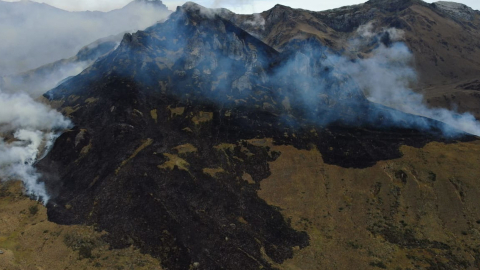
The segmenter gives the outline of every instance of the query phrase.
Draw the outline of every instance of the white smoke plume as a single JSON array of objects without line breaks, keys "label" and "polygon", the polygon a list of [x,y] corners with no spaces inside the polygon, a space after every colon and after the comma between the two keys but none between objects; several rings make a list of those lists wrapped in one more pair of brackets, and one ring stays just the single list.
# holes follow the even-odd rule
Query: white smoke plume
[{"label": "white smoke plume", "polygon": [[[352,47],[359,46],[369,43],[368,41],[372,39],[377,39],[376,47],[367,58],[353,61],[345,57],[334,55],[329,55],[327,59],[334,65],[336,69],[350,75],[362,89],[369,100],[407,113],[418,115],[444,122],[452,127],[480,137],[480,124],[471,113],[460,114],[443,108],[430,108],[425,105],[423,95],[415,92],[411,89],[411,85],[414,85],[417,79],[416,71],[411,67],[414,60],[413,54],[405,44],[399,41],[403,39],[403,31],[391,28],[389,29],[382,29],[381,34],[374,34],[372,24],[368,24],[360,27],[356,33],[360,35],[350,43]],[[380,39],[388,34],[388,41],[393,43],[387,45],[380,42]],[[444,130],[445,135],[454,135],[455,131],[451,130]]]},{"label": "white smoke plume", "polygon": [[24,184],[27,193],[33,197],[46,203],[49,199],[44,184],[37,182],[40,176],[34,167],[35,162],[44,157],[52,146],[54,141],[60,132],[71,125],[70,121],[65,118],[61,114],[45,105],[35,101],[29,96],[25,94],[7,94],[0,91],[0,180],[4,181],[11,180],[21,180]]}]

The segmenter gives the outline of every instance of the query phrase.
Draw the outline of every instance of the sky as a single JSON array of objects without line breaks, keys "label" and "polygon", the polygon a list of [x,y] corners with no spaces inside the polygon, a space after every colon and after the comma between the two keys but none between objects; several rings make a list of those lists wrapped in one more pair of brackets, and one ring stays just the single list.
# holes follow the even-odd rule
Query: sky
[{"label": "sky", "polygon": [[[222,7],[227,8],[237,13],[246,13],[244,14],[258,13],[269,9],[276,4],[280,4],[296,8],[301,8],[316,11],[326,10],[343,6],[357,4],[365,2],[367,0],[336,0],[338,1],[324,0],[315,1],[309,0],[196,0],[195,2],[204,6],[213,8],[216,7]],[[133,0],[33,0],[36,2],[42,2],[63,9],[73,11],[92,10],[108,11],[114,9],[121,8]],[[457,0],[454,2],[462,3],[475,9],[480,10],[480,0]],[[176,6],[181,5],[187,1],[169,0],[162,1],[167,5],[170,10],[175,10]],[[428,3],[434,2],[437,0],[426,0]],[[15,2],[15,0],[6,0],[10,2]]]}]

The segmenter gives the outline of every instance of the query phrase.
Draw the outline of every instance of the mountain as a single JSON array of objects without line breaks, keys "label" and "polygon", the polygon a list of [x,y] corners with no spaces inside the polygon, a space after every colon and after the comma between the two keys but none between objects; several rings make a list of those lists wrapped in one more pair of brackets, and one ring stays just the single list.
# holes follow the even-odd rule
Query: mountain
[{"label": "mountain", "polygon": [[[340,52],[354,59],[367,57],[372,48],[369,43],[352,46],[351,40],[368,39],[371,33],[377,33],[393,27],[399,31],[400,36],[396,37],[405,43],[414,55],[414,66],[418,74],[418,81],[412,86],[419,92],[425,95],[425,102],[434,107],[441,107],[458,110],[460,112],[472,112],[479,119],[479,96],[476,90],[464,86],[475,82],[478,78],[480,63],[480,12],[461,4],[442,1],[430,4],[417,0],[397,0],[393,1],[371,0],[363,4],[324,11],[316,12],[277,5],[272,9],[259,14],[249,15],[232,15],[232,21],[276,49],[282,50],[293,40],[315,39],[325,46],[335,51]],[[357,30],[362,25],[370,25],[367,32]]]},{"label": "mountain", "polygon": [[[24,74],[27,79],[83,59],[93,63],[77,75],[68,78],[43,95],[41,102],[61,111],[73,124],[56,138],[58,126],[28,114],[30,110],[68,126],[68,121],[23,95],[0,95],[0,100],[27,101],[22,117],[17,117],[1,105],[0,132],[9,131],[0,142],[0,151],[19,152],[22,167],[42,192],[34,193],[45,206],[21,196],[22,187],[16,182],[0,182],[0,216],[4,229],[0,230],[0,269],[91,269],[453,269],[476,269],[480,267],[478,236],[480,228],[479,141],[479,124],[473,118],[451,112],[426,108],[419,96],[409,90],[417,74],[411,66],[429,66],[430,62],[415,64],[418,55],[406,38],[408,31],[403,22],[395,23],[399,14],[409,15],[414,10],[438,14],[438,21],[461,25],[472,10],[450,3],[430,5],[419,1],[376,1],[321,13],[278,6],[262,14],[238,15],[224,9],[208,9],[194,3],[186,3],[170,15],[169,19],[132,34],[123,34],[119,45],[116,38],[99,41],[85,47],[74,57]],[[479,83],[465,75],[465,82],[447,78],[447,83],[437,82],[447,91],[452,84],[474,92]],[[25,129],[34,126],[26,139],[16,138],[15,125]],[[410,114],[391,107],[413,104]],[[9,165],[7,156],[0,155],[0,170]],[[19,150],[31,146],[42,149],[28,149],[28,161]],[[439,68],[427,71],[440,78],[443,71]],[[388,107],[375,102],[388,100]],[[24,118],[33,123],[21,125]],[[372,16],[383,19],[372,23]],[[12,174],[25,182],[21,174]]]},{"label": "mountain", "polygon": [[18,74],[8,76],[0,77],[0,88],[3,92],[10,93],[18,93],[25,92],[34,97],[38,97],[42,95],[47,91],[53,88],[67,78],[78,74],[98,59],[112,51],[119,45],[123,37],[124,33],[100,39],[84,47],[74,56],[67,59],[62,59],[29,71]]},{"label": "mountain", "polygon": [[480,217],[478,209],[477,157],[478,139],[438,121],[398,111],[369,101],[353,78],[325,60],[326,51],[317,40],[291,41],[281,52],[225,18],[227,10],[210,10],[193,3],[186,3],[165,21],[133,34],[126,34],[117,49],[101,58],[77,76],[70,78],[44,95],[45,99],[71,119],[76,125],[60,136],[47,156],[36,165],[52,198],[47,204],[49,220],[63,225],[84,224],[105,232],[104,240],[112,247],[119,249],[134,246],[160,260],[164,269],[267,269],[384,268],[396,266],[438,269],[472,269],[477,264],[479,256],[475,241]]},{"label": "mountain", "polygon": [[145,28],[159,21],[162,21],[171,13],[161,1],[140,1],[136,0],[121,9],[105,12],[70,12],[52,7],[46,4],[29,1],[9,2],[0,1],[0,24],[4,27],[0,28],[0,36],[9,42],[0,43],[0,54],[2,58],[0,65],[0,76],[12,75],[28,71],[59,60],[71,57],[84,46],[102,38],[128,31],[134,31]]}]

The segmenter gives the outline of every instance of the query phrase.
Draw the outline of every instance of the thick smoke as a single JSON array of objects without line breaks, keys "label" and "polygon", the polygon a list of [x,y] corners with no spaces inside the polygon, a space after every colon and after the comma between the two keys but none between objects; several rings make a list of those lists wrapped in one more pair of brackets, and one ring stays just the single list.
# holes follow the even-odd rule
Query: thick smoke
[{"label": "thick smoke", "polygon": [[[392,28],[374,31],[374,24],[370,23],[359,27],[354,37],[347,44],[347,51],[343,54],[335,53],[316,40],[298,41],[292,41],[290,45],[286,46],[286,50],[293,52],[289,58],[273,76],[274,80],[287,84],[294,90],[289,96],[290,101],[295,100],[297,106],[310,121],[323,125],[339,122],[356,125],[369,124],[387,127],[416,128],[428,132],[440,128],[445,136],[452,137],[459,135],[462,131],[480,136],[480,123],[469,113],[459,114],[455,112],[440,108],[430,108],[424,104],[423,95],[412,90],[417,80],[417,74],[413,67],[414,61],[413,54],[403,42],[404,31]],[[368,106],[364,103],[365,98],[373,102],[396,110],[385,110],[380,107]],[[440,121],[448,125],[440,125],[433,121],[428,121],[424,117]],[[423,116],[414,118],[412,115]]]},{"label": "thick smoke", "polygon": [[37,160],[43,158],[50,148],[59,133],[71,125],[70,121],[62,116],[61,114],[40,103],[35,101],[29,96],[25,94],[7,94],[0,91],[0,178],[2,181],[11,180],[19,180],[23,181],[26,191],[30,195],[46,203],[49,199],[44,184],[37,182],[40,176],[33,166]]},{"label": "thick smoke", "polygon": [[[26,1],[14,3],[0,2],[0,34],[4,42],[0,43],[0,75],[15,74],[11,76],[0,76],[0,88],[2,84],[9,92],[0,91],[0,181],[19,180],[23,181],[27,194],[44,202],[49,200],[44,184],[38,182],[40,176],[34,167],[35,163],[46,155],[59,134],[71,125],[70,121],[54,110],[34,100],[46,91],[54,87],[61,81],[70,76],[76,75],[104,54],[113,49],[123,35],[107,37],[111,35],[142,29],[166,18],[170,13],[160,2],[140,1],[128,4],[125,8],[106,13],[100,12],[67,12],[47,5]],[[32,71],[18,74],[18,72],[32,69],[44,64],[48,64]],[[71,58],[59,60],[67,57]]]}]

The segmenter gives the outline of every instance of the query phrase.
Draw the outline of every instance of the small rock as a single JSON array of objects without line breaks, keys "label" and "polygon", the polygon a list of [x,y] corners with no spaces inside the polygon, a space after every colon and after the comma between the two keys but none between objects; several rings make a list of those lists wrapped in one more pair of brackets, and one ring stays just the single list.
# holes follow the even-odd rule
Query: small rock
[{"label": "small rock", "polygon": [[200,265],[200,263],[198,262],[194,262],[193,265],[194,268],[198,268]]},{"label": "small rock", "polygon": [[0,255],[3,254],[5,253],[1,250],[0,251]]}]

